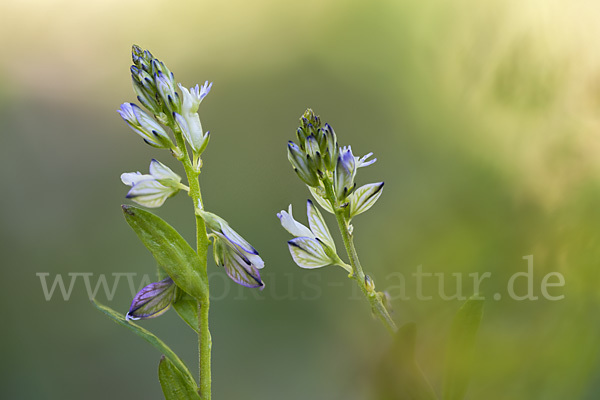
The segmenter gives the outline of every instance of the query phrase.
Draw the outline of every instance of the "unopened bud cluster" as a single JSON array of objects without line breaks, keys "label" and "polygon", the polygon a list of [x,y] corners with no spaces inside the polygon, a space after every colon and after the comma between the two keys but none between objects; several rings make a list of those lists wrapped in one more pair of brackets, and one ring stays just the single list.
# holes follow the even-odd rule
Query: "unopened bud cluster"
[{"label": "unopened bud cluster", "polygon": [[[334,208],[342,208],[346,210],[347,216],[351,218],[369,209],[377,200],[381,194],[384,182],[369,184],[356,189],[355,177],[358,168],[365,167],[374,163],[376,159],[368,160],[372,153],[360,158],[354,156],[350,146],[339,147],[335,131],[328,123],[322,124],[321,119],[309,108],[300,119],[300,126],[297,130],[298,145],[290,140],[288,144],[288,159],[299,177],[307,185],[318,203],[329,212],[335,213]],[[335,199],[328,199],[326,192],[326,186],[327,182],[331,183]]]},{"label": "unopened bud cluster", "polygon": [[[173,74],[164,63],[155,58],[149,51],[134,45],[132,51],[133,64],[130,69],[134,91],[139,102],[148,110],[149,114],[133,103],[124,103],[118,111],[123,118],[132,129],[143,138],[145,142],[154,147],[170,149],[178,158],[183,156],[183,151],[177,147],[162,125],[167,126],[181,133],[186,141],[192,149],[194,156],[194,160],[197,160],[208,144],[209,132],[204,132],[197,111],[202,100],[210,91],[212,85],[207,82],[201,86],[197,85],[189,90],[176,82]],[[181,94],[177,91],[177,87],[181,90]]]}]

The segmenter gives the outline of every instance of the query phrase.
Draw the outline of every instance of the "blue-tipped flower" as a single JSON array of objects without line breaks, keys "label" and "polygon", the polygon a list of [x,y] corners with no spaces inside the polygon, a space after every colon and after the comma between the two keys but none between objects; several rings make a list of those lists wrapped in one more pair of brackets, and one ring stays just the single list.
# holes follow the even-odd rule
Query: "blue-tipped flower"
[{"label": "blue-tipped flower", "polygon": [[307,212],[310,229],[294,219],[292,212],[292,206],[290,205],[287,212],[283,210],[277,214],[283,227],[291,234],[296,237],[288,242],[288,246],[295,263],[302,268],[310,269],[317,268],[329,265],[339,265],[348,270],[346,265],[337,257],[335,244],[328,228],[322,216],[318,210],[309,199],[307,202]]},{"label": "blue-tipped flower", "polygon": [[161,148],[173,148],[174,146],[171,140],[166,132],[159,123],[133,103],[123,103],[117,111],[135,133],[141,136],[146,143],[154,147]]},{"label": "blue-tipped flower", "polygon": [[320,183],[314,166],[315,164],[312,160],[311,156],[307,154],[299,147],[294,143],[290,141],[288,144],[288,159],[301,180],[303,180],[308,186],[318,186]]},{"label": "blue-tipped flower", "polygon": [[124,173],[120,176],[123,183],[131,187],[126,197],[131,199],[135,202],[146,207],[153,208],[159,207],[170,197],[178,193],[180,189],[188,189],[180,183],[181,177],[175,173],[169,168],[163,164],[153,159],[150,164],[149,170],[150,174],[141,174],[140,172]]},{"label": "blue-tipped flower", "polygon": [[227,274],[234,282],[247,287],[264,289],[265,285],[261,279],[259,269],[264,268],[264,263],[256,250],[242,237],[229,226],[227,222],[220,217],[212,213],[201,210],[196,211],[204,220],[206,224],[212,231],[214,235],[213,252],[216,264],[225,268]]},{"label": "blue-tipped flower", "polygon": [[354,187],[354,180],[356,172],[356,160],[352,153],[350,145],[341,149],[338,157],[334,175],[334,187],[336,195],[339,200],[342,200],[346,198]]},{"label": "blue-tipped flower", "polygon": [[171,278],[167,278],[159,282],[153,283],[144,287],[141,291],[137,293],[132,302],[129,311],[126,316],[126,320],[136,320],[154,318],[164,313],[168,310],[175,300],[177,287],[173,282]]}]

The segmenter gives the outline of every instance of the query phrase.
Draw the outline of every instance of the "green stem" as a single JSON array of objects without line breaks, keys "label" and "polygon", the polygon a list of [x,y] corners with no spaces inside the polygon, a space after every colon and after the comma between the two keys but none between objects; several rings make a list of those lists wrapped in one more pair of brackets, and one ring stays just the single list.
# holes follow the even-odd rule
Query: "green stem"
[{"label": "green stem", "polygon": [[[211,400],[211,359],[212,341],[209,326],[209,309],[210,305],[208,288],[208,284],[206,287],[207,291],[204,298],[198,301],[198,329],[199,375],[199,386],[198,391],[202,400]],[[194,210],[204,207],[198,178],[200,173],[193,166],[181,131],[175,123],[170,126],[174,133],[177,145],[184,155],[178,159],[183,163],[189,186],[189,195],[192,199],[194,204]],[[208,282],[207,271],[207,256],[209,241],[207,235],[205,222],[200,216],[196,215],[196,228],[197,252],[201,261],[202,271],[200,271],[206,282]]]},{"label": "green stem", "polygon": [[396,324],[391,317],[383,302],[383,295],[368,289],[366,284],[365,277],[353,240],[353,235],[350,228],[350,223],[345,214],[345,209],[339,206],[332,184],[329,178],[326,175],[323,179],[327,197],[333,207],[340,232],[342,236],[345,248],[348,255],[353,272],[350,278],[354,279],[369,302],[374,313],[382,322],[391,334],[394,334],[397,330]]}]

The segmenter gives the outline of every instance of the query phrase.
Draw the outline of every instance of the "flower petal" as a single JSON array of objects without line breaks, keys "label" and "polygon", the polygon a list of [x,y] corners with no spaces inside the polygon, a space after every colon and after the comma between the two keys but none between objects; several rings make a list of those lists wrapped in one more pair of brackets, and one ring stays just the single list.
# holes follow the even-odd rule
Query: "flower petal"
[{"label": "flower petal", "polygon": [[319,192],[319,191],[324,189],[321,187],[312,187],[307,185],[307,186],[313,197],[322,208],[330,213],[334,214],[333,208],[332,207],[329,201],[324,198]]},{"label": "flower petal", "polygon": [[129,311],[125,318],[129,320],[135,320],[153,318],[162,314],[168,310],[174,299],[177,286],[173,282],[170,277],[159,282],[153,283],[143,288],[134,298]]},{"label": "flower petal", "polygon": [[152,176],[157,180],[169,180],[178,183],[181,181],[181,177],[177,174],[173,172],[170,168],[156,160],[157,159],[152,159],[150,164],[149,171]]},{"label": "flower petal", "polygon": [[228,276],[235,282],[241,285],[252,288],[264,288],[264,284],[261,279],[258,269],[251,261],[236,249],[228,244],[228,239],[219,233],[215,232],[216,235],[214,247],[215,255],[215,260],[217,264],[224,267]]},{"label": "flower petal", "polygon": [[178,189],[165,186],[155,180],[144,180],[134,185],[127,195],[127,197],[139,204],[151,208],[160,207],[165,202],[167,198],[177,193]]},{"label": "flower petal", "polygon": [[283,227],[285,229],[291,234],[296,237],[306,237],[315,238],[314,234],[310,230],[309,228],[298,222],[293,218],[292,209],[292,205],[289,205],[288,212],[282,210],[277,216],[280,220]]},{"label": "flower petal", "polygon": [[322,243],[315,239],[308,237],[299,237],[288,241],[288,246],[291,254],[296,264],[303,268],[310,269],[317,268],[333,264],[333,260],[326,254]]},{"label": "flower petal", "polygon": [[307,200],[307,212],[310,229],[316,238],[328,245],[335,253],[336,249],[335,244],[330,232],[321,214],[317,208],[313,204],[311,200]]},{"label": "flower petal", "polygon": [[255,248],[248,243],[245,239],[236,232],[226,223],[221,223],[221,231],[223,235],[230,243],[238,247],[246,253],[258,255],[258,253]]},{"label": "flower petal", "polygon": [[365,185],[359,188],[349,196],[350,210],[350,218],[351,218],[364,212],[371,208],[379,198],[381,196],[384,182],[379,182]]},{"label": "flower petal", "polygon": [[154,180],[154,176],[146,174],[142,174],[139,172],[132,172],[130,173],[125,173],[121,174],[121,179],[123,183],[129,186],[132,186],[142,181],[147,180]]}]

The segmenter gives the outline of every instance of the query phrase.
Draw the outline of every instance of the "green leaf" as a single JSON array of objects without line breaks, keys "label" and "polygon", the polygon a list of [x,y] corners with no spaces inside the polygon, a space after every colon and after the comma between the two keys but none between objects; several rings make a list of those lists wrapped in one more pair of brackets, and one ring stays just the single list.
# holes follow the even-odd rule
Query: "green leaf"
[{"label": "green leaf", "polygon": [[477,332],[482,318],[484,301],[473,296],[463,304],[455,316],[452,325],[448,344],[444,374],[443,395],[443,400],[462,400],[465,396],[472,371],[473,354]]},{"label": "green leaf", "polygon": [[158,216],[139,208],[127,205],[122,205],[123,210],[126,220],[144,244],[151,252],[160,266],[173,280],[177,286],[200,301],[205,301],[207,290],[207,283],[200,271],[204,270],[201,259],[198,255],[181,236],[178,232]]},{"label": "green leaf", "polygon": [[95,300],[92,301],[95,307],[105,314],[118,324],[125,327],[133,332],[137,335],[145,340],[161,352],[165,356],[169,359],[174,366],[189,382],[191,384],[195,385],[195,381],[187,367],[179,357],[161,340],[149,331],[130,321],[126,320],[125,316],[99,303]]},{"label": "green leaf", "polygon": [[171,361],[163,356],[159,363],[159,371],[158,369],[159,380],[166,400],[185,400],[189,399],[194,400],[200,400],[201,398],[197,392],[197,388],[189,382],[173,364]]},{"label": "green leaf", "polygon": [[184,292],[183,292],[172,306],[184,322],[188,325],[198,334],[198,303],[196,299]]},{"label": "green leaf", "polygon": [[384,359],[379,369],[377,377],[378,383],[377,400],[437,400],[435,393],[421,371],[417,364],[415,359],[416,325],[413,323],[409,323],[400,327],[395,337],[391,348]]}]

